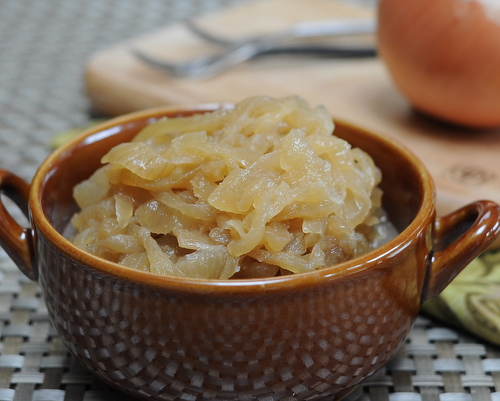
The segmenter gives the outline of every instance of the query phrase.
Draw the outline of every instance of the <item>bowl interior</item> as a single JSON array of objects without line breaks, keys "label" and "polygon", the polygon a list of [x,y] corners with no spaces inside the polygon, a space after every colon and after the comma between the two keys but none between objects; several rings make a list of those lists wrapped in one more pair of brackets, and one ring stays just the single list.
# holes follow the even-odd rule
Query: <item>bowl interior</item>
[{"label": "bowl interior", "polygon": [[[43,176],[39,193],[43,211],[52,226],[60,233],[64,233],[71,217],[77,208],[72,196],[73,186],[87,178],[101,165],[100,159],[115,145],[131,140],[144,126],[165,115],[171,117],[212,110],[212,108],[182,111],[164,110],[145,112],[112,120],[89,131],[54,153],[39,173]],[[341,121],[335,121],[335,134],[370,154],[382,172],[383,204],[392,222],[399,232],[403,231],[415,218],[423,206],[426,193],[432,192],[432,184],[427,172],[420,163],[411,153],[397,145],[392,141]]]}]

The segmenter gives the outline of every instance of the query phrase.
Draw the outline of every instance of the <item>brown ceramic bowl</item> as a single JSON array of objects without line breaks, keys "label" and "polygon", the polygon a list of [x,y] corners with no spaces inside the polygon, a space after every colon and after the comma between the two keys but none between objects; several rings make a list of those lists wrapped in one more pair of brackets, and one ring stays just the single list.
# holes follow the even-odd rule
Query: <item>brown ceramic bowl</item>
[{"label": "brown ceramic bowl", "polygon": [[129,140],[145,125],[162,116],[186,115],[214,108],[202,106],[185,110],[159,109],[136,113],[115,119],[91,129],[54,153],[43,163],[30,186],[10,172],[1,171],[0,189],[30,215],[31,228],[20,227],[0,203],[0,243],[29,278],[39,282],[54,325],[67,347],[83,365],[105,381],[135,396],[160,400],[306,400],[341,397],[380,368],[392,357],[407,335],[423,301],[439,294],[462,268],[487,247],[499,233],[499,207],[495,203],[484,201],[473,203],[443,218],[436,218],[433,183],[423,165],[409,152],[391,141],[339,121],[335,133],[368,152],[383,172],[384,205],[400,234],[384,246],[356,259],[310,273],[255,280],[203,280],[162,276],[126,268],[91,255],[75,247],[61,235],[76,207],[71,195],[73,186],[90,175],[100,164],[101,157],[114,145]]}]

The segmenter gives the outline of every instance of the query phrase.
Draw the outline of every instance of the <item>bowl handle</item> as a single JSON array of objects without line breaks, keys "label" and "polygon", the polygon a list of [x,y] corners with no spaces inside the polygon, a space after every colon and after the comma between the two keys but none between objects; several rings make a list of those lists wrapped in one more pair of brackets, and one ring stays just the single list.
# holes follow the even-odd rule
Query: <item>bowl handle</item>
[{"label": "bowl handle", "polygon": [[[0,245],[26,276],[32,280],[37,280],[37,275],[34,268],[33,230],[30,228],[24,228],[10,215],[0,196]],[[16,204],[27,218],[29,217],[28,207],[30,186],[23,180],[14,174],[8,171],[0,169],[0,193],[4,194]]]},{"label": "bowl handle", "polygon": [[491,245],[500,233],[500,205],[490,201],[477,201],[443,217],[437,218],[434,225],[435,235],[435,251],[430,260],[427,281],[422,297],[422,301],[437,297],[464,268]]}]

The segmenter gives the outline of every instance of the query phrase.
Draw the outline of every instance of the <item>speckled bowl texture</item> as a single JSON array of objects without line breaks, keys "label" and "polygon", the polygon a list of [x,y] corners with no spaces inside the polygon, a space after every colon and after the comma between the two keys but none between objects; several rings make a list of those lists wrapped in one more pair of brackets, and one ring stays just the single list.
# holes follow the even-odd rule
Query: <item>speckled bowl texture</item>
[{"label": "speckled bowl texture", "polygon": [[204,280],[162,276],[123,267],[86,253],[72,245],[61,234],[76,209],[72,196],[72,187],[100,167],[100,159],[112,146],[131,139],[145,125],[163,116],[187,115],[213,109],[215,104],[182,109],[166,108],[144,111],[121,117],[92,128],[51,155],[42,165],[30,186],[9,171],[0,171],[0,189],[30,216],[32,227],[20,227],[0,203],[0,243],[27,276],[39,282],[53,323],[70,352],[87,368],[105,381],[137,397],[160,400],[315,400],[340,398],[390,360],[405,339],[424,300],[437,296],[470,261],[489,246],[499,233],[499,206],[492,202],[477,201],[445,217],[436,218],[432,180],[420,162],[409,152],[392,141],[337,120],[335,134],[370,153],[383,173],[384,205],[400,234],[387,244],[365,255],[347,262],[310,273],[255,280]]}]

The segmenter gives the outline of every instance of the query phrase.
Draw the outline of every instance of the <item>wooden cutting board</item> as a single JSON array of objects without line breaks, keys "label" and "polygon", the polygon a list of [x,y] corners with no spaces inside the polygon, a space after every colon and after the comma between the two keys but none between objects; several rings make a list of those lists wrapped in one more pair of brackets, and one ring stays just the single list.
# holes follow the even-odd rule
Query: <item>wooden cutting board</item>
[{"label": "wooden cutting board", "polygon": [[[112,47],[103,49],[89,59],[86,75],[86,90],[94,107],[105,114],[116,115],[146,108],[169,104],[187,104],[211,102],[236,102],[251,95],[266,95],[277,97],[295,94],[305,98],[311,105],[324,104],[334,117],[353,122],[360,126],[394,138],[407,146],[422,160],[433,176],[437,187],[438,213],[444,214],[476,199],[489,199],[500,203],[500,130],[484,132],[462,130],[433,121],[415,113],[394,86],[380,59],[339,59],[312,57],[280,56],[261,58],[241,64],[216,77],[205,80],[192,80],[173,77],[149,67],[131,55],[130,48],[134,46],[156,57],[171,61],[182,61],[197,55],[221,51],[219,47],[202,40],[193,34],[181,23]],[[376,13],[373,9],[349,5],[329,0],[263,0],[247,3],[218,13],[205,16],[197,20],[201,26],[215,33],[236,38],[252,34],[271,32],[298,21],[337,18],[370,17]],[[374,43],[374,37],[363,37],[356,41]]]}]

